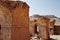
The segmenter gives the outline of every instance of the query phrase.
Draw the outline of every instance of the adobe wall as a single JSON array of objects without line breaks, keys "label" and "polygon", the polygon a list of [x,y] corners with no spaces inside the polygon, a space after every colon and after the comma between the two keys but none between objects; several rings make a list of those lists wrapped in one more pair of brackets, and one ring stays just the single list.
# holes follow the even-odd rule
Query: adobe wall
[{"label": "adobe wall", "polygon": [[[29,7],[25,4],[27,3],[22,3],[21,5],[16,8],[12,15],[13,15],[12,18],[13,16],[12,20],[13,18],[12,22],[12,26],[11,31],[12,29],[12,33],[11,37],[12,35],[12,40],[30,40],[29,37],[29,13],[28,15],[29,11]],[[21,7],[20,8],[20,6],[21,6]]]},{"label": "adobe wall", "polygon": [[38,21],[39,25],[38,23],[40,31],[39,32],[40,36],[42,40],[49,40],[49,28],[48,30],[49,26],[49,20],[51,20],[45,17],[41,17]]},{"label": "adobe wall", "polygon": [[37,21],[36,19],[36,23],[35,21],[30,21],[30,26],[29,27],[30,31],[29,31],[32,36],[35,36],[36,33],[35,32],[35,25],[38,25],[36,27],[39,27],[38,31],[39,29],[39,31],[37,35],[39,36],[37,37],[39,37],[43,40],[48,40],[49,38],[49,21],[51,20],[45,17],[40,17]]},{"label": "adobe wall", "polygon": [[1,35],[1,40],[29,40],[30,36],[29,38],[29,7],[25,2],[17,1],[18,2],[10,1],[0,1],[0,21],[1,29],[2,37]]},{"label": "adobe wall", "polygon": [[3,40],[8,40],[9,39],[10,40],[11,38],[11,30],[10,29],[12,21],[11,16],[11,15],[7,10],[7,9],[0,4],[0,21],[1,29],[0,33],[1,31],[0,39]]}]

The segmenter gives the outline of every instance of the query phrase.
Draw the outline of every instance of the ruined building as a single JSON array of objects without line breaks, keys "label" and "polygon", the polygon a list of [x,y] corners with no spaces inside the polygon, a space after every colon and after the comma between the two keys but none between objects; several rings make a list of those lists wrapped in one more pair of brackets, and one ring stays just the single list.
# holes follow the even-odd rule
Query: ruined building
[{"label": "ruined building", "polygon": [[34,38],[35,34],[39,35],[37,36],[44,39],[41,40],[48,40],[49,39],[49,35],[53,35],[54,33],[54,28],[55,20],[51,20],[51,19],[41,15],[42,16],[38,15],[34,15],[30,17],[30,24],[29,28],[30,36],[31,34]]},{"label": "ruined building", "polygon": [[29,24],[29,7],[25,2],[19,1],[13,1],[1,0],[0,3],[0,40],[29,40],[29,26],[28,28]]}]

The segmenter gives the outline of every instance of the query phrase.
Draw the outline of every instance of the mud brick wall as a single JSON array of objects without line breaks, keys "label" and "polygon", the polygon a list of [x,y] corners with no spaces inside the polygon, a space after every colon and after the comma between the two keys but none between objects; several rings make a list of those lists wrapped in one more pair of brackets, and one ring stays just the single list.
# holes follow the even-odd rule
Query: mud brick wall
[{"label": "mud brick wall", "polygon": [[[12,24],[12,19],[11,14],[4,6],[0,4],[0,28],[1,26],[0,35],[0,40],[11,40],[11,32],[10,28]],[[0,1],[0,3],[1,3],[1,2]]]},{"label": "mud brick wall", "polygon": [[41,17],[38,21],[40,28],[39,26],[40,31],[39,32],[40,36],[42,39],[43,40],[48,40],[49,38],[49,30],[48,32],[49,28],[48,30],[49,26],[49,21],[50,19],[43,17]]},{"label": "mud brick wall", "polygon": [[54,34],[54,28],[55,20],[51,20],[50,18],[49,25],[49,34],[52,35]]},{"label": "mud brick wall", "polygon": [[0,1],[0,21],[1,29],[2,37],[1,35],[1,40],[29,40],[30,36],[29,35],[29,7],[25,2],[17,1],[16,2],[12,1]]},{"label": "mud brick wall", "polygon": [[14,27],[11,28],[12,32],[12,40],[29,40],[29,19],[28,14],[29,16],[28,12],[29,14],[29,8],[25,3],[21,5],[20,4],[20,8],[18,5],[18,8],[16,8],[12,15],[13,19],[12,17],[13,21],[12,19],[12,26]]},{"label": "mud brick wall", "polygon": [[[30,21],[29,31],[30,33],[33,36],[35,35],[35,31],[38,31],[36,30],[37,28],[36,27],[39,27],[39,29],[38,30],[39,30],[38,36],[43,39],[48,40],[49,39],[49,21],[51,20],[45,17],[41,17],[38,20],[35,21]],[[37,26],[35,27],[35,26]]]}]

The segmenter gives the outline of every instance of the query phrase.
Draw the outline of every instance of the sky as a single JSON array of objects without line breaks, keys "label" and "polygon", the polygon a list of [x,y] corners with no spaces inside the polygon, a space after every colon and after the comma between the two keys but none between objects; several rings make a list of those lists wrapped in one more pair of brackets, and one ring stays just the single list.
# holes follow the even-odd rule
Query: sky
[{"label": "sky", "polygon": [[60,18],[60,0],[24,0],[24,2],[25,2],[30,6],[29,11],[29,16],[31,16],[35,14],[44,15],[54,15]]}]

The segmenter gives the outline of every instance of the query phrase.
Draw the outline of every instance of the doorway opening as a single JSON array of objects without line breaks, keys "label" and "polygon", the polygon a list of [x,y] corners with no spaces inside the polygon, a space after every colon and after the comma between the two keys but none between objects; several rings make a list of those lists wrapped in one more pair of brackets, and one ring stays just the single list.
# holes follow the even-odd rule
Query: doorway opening
[{"label": "doorway opening", "polygon": [[37,25],[35,23],[35,29],[34,27],[35,30],[36,35],[37,33]]},{"label": "doorway opening", "polygon": [[0,26],[0,31],[1,29],[1,24]]},{"label": "doorway opening", "polygon": [[35,24],[35,29],[34,27],[35,33],[36,34],[40,33],[39,32],[39,26]]},{"label": "doorway opening", "polygon": [[1,40],[1,24],[0,26],[0,40]]}]

